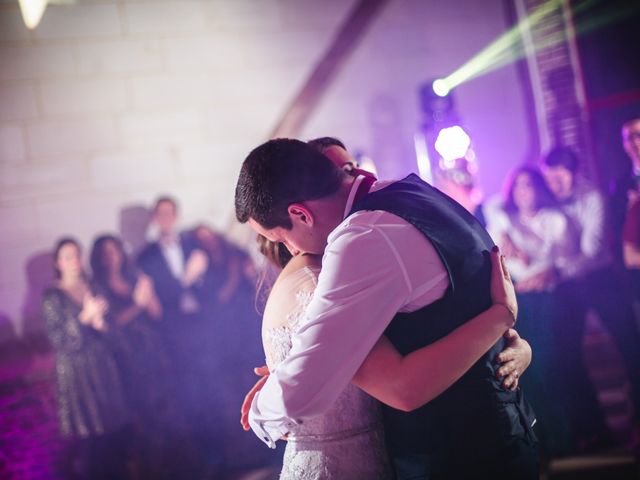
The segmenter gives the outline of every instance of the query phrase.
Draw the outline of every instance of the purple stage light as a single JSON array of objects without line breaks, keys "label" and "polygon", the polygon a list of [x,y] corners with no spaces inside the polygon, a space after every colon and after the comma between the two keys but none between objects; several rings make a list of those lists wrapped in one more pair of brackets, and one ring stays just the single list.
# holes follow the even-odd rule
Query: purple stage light
[{"label": "purple stage light", "polygon": [[436,150],[440,155],[444,161],[444,165],[447,166],[452,165],[448,168],[453,168],[456,159],[464,157],[470,146],[471,140],[468,134],[461,127],[456,125],[448,128],[444,128],[439,132],[434,145]]}]

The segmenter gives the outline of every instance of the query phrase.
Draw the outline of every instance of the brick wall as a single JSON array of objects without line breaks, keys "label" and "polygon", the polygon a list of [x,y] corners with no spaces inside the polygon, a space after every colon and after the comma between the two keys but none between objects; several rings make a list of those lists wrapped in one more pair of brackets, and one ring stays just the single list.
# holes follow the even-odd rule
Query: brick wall
[{"label": "brick wall", "polygon": [[[0,0],[0,317],[8,317],[19,334],[25,329],[24,311],[33,311],[36,294],[28,287],[26,265],[51,247],[58,236],[72,233],[88,248],[95,233],[119,230],[122,210],[138,205],[147,205],[160,193],[170,192],[181,201],[184,226],[202,219],[221,229],[229,229],[233,219],[232,200],[236,176],[244,155],[267,136],[354,4],[354,0],[232,0],[198,1],[176,0],[80,0],[74,5],[49,5],[38,29],[29,33],[23,25],[16,1]],[[449,73],[505,29],[502,2],[393,0],[386,6],[331,87],[301,135],[305,137],[331,134],[341,136],[351,147],[364,149],[377,160],[383,176],[397,176],[414,169],[412,136],[419,119],[416,89],[426,79]],[[459,88],[457,104],[476,143],[476,152],[492,166],[480,174],[494,192],[507,169],[521,160],[527,147],[525,116],[515,70],[511,66]]]}]

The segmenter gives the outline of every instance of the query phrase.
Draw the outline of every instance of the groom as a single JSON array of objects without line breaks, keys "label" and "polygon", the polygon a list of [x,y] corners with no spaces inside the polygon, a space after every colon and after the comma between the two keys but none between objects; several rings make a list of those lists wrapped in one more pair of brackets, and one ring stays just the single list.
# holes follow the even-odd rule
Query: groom
[{"label": "groom", "polygon": [[[270,446],[297,424],[328,409],[353,376],[379,337],[384,333],[403,355],[440,339],[491,305],[489,286],[490,264],[485,252],[494,245],[487,233],[461,206],[412,175],[398,182],[372,184],[366,178],[349,176],[311,146],[297,140],[281,139],[269,141],[253,150],[244,161],[236,188],[236,217],[272,241],[284,243],[291,252],[324,253],[322,270],[313,300],[307,310],[307,321],[295,336],[289,357],[279,365],[254,399],[249,418],[252,429]],[[502,390],[493,360],[504,346],[502,339],[466,374],[439,398],[410,413],[385,407],[386,440],[399,478],[428,478],[434,474],[445,478],[538,478],[535,443],[521,393]]]}]

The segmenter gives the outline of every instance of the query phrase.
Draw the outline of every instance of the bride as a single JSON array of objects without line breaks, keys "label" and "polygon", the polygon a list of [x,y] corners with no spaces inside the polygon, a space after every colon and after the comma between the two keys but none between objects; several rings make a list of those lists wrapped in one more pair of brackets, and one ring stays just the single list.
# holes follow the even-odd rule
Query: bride
[{"label": "bride", "polygon": [[[512,329],[517,311],[514,289],[500,254],[496,250],[491,252],[492,270],[491,289],[493,306],[437,342],[402,357],[384,335],[376,344],[349,385],[325,414],[306,420],[288,434],[280,480],[351,479],[383,479],[394,478],[385,447],[380,408],[376,399],[398,409],[410,411],[432,400],[454,383],[503,335],[509,338],[511,346],[501,353],[498,359],[503,365],[498,373],[504,377],[504,388],[516,388],[518,377],[531,361],[530,347]],[[321,266],[321,256],[304,254],[291,257],[284,247],[259,237],[262,252],[275,264],[283,268],[272,287],[264,312],[262,334],[268,369],[273,369],[287,357],[292,345],[292,337],[314,292]],[[249,429],[248,412],[253,397],[266,381],[265,376],[249,392],[243,404],[241,421],[245,430]],[[267,375],[269,371],[264,367],[255,371],[260,375]]]}]

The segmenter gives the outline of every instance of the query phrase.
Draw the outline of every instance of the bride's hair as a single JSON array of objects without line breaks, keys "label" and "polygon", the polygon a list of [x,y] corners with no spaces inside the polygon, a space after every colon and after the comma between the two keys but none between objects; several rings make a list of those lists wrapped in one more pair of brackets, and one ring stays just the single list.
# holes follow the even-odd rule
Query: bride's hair
[{"label": "bride's hair", "polygon": [[280,268],[284,268],[291,259],[292,255],[282,243],[272,241],[258,233],[257,238],[258,248],[260,253],[270,262],[274,265]]},{"label": "bride's hair", "polygon": [[292,256],[286,247],[281,243],[271,241],[259,233],[256,238],[259,252],[268,260],[261,269],[257,281],[256,290],[255,307],[257,312],[261,314],[261,306],[264,307],[272,286],[279,273],[287,264],[291,260]]}]

